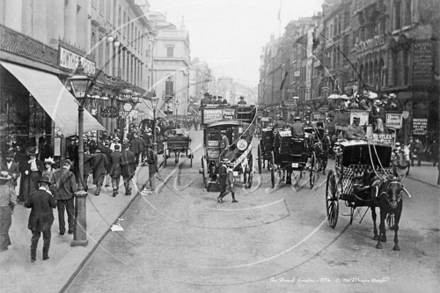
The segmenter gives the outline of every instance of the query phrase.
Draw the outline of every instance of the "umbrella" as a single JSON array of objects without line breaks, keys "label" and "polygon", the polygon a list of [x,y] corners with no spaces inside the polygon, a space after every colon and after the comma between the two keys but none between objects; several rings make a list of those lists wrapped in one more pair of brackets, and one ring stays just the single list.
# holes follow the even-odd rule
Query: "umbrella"
[{"label": "umbrella", "polygon": [[330,99],[338,99],[341,97],[337,94],[332,94],[327,98]]},{"label": "umbrella", "polygon": [[351,99],[345,94],[344,94],[340,96],[340,99],[347,100]]},{"label": "umbrella", "polygon": [[378,98],[378,94],[370,91],[368,91],[367,95],[369,99],[376,99]]}]

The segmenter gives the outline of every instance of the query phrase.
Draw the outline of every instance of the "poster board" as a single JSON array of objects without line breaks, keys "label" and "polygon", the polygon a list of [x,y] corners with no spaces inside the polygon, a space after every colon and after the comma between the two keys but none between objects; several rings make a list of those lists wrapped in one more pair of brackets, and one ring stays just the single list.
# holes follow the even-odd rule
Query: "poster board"
[{"label": "poster board", "polygon": [[413,118],[413,135],[426,135],[427,133],[427,125],[428,119],[426,118]]},{"label": "poster board", "polygon": [[368,125],[369,119],[369,113],[366,111],[351,111],[350,114],[350,125],[353,124],[353,118],[356,117],[360,118],[360,124],[361,126]]},{"label": "poster board", "polygon": [[401,129],[402,127],[402,114],[400,113],[387,113],[386,116],[386,127],[391,127],[395,129]]}]

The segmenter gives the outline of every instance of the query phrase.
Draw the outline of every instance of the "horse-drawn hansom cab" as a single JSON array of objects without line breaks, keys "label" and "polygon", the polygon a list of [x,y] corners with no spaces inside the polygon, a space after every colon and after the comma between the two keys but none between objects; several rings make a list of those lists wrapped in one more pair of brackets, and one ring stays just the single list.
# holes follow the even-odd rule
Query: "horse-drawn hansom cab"
[{"label": "horse-drawn hansom cab", "polygon": [[[381,242],[386,242],[385,225],[385,221],[388,221],[389,225],[395,232],[394,242],[395,242],[394,250],[399,250],[397,235],[399,221],[402,209],[402,194],[406,190],[401,182],[402,177],[398,177],[393,167],[392,156],[392,145],[387,143],[362,140],[354,140],[350,141],[343,141],[336,147],[335,170],[330,170],[327,177],[326,188],[326,202],[328,222],[333,229],[336,225],[338,220],[339,208],[339,200],[344,201],[346,206],[350,209],[350,213],[341,215],[349,216],[351,225],[357,207],[366,207],[371,208],[374,225],[374,239],[378,241],[376,248],[382,248]],[[379,235],[376,226],[376,207],[380,207],[380,216]]]},{"label": "horse-drawn hansom cab", "polygon": [[[212,186],[219,186],[217,181],[220,163],[223,158],[227,158],[231,161],[233,166],[234,182],[244,184],[245,188],[250,188],[252,184],[253,170],[252,142],[254,129],[253,125],[255,117],[255,107],[251,106],[208,106],[202,108],[203,142],[204,154],[201,160],[201,168],[200,173],[202,174],[204,187],[207,191],[217,189]],[[222,133],[226,135],[229,145],[226,149],[222,144]]]}]

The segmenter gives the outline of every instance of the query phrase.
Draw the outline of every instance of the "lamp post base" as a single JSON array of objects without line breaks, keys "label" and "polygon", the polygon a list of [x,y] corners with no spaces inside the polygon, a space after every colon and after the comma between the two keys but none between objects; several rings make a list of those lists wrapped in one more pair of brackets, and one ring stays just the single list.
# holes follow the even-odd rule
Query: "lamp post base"
[{"label": "lamp post base", "polygon": [[69,244],[72,246],[87,246],[88,244],[88,240],[74,240]]},{"label": "lamp post base", "polygon": [[88,243],[87,237],[86,210],[86,200],[88,193],[83,190],[78,190],[75,195],[75,219],[76,221],[74,231],[74,237],[72,243],[71,241],[71,246],[86,246]]}]

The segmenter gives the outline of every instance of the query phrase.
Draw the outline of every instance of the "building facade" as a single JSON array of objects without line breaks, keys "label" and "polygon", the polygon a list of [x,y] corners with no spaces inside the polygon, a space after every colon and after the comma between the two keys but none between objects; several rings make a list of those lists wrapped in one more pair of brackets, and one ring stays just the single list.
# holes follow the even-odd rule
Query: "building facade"
[{"label": "building facade", "polygon": [[[119,112],[124,102],[119,93],[123,88],[142,93],[147,90],[148,72],[146,58],[147,36],[151,29],[140,7],[132,1],[127,0],[101,1],[96,0],[40,1],[37,6],[34,1],[26,0],[13,1],[0,0],[0,75],[2,80],[0,84],[1,141],[10,145],[16,143],[22,146],[35,145],[40,137],[45,137],[54,147],[56,155],[62,156],[65,145],[65,138],[77,132],[77,113],[73,115],[74,120],[63,121],[62,115],[72,115],[72,109],[65,113],[59,113],[65,103],[69,104],[73,98],[63,86],[80,64],[88,75],[94,79],[96,86],[86,95],[85,131],[107,130],[109,133],[121,127],[118,117],[105,117],[101,115],[101,110],[114,106]],[[44,92],[38,92],[39,87],[34,87],[25,76],[34,76],[37,82],[53,82]],[[50,108],[54,103],[61,106],[55,109]],[[66,125],[73,124],[73,131]],[[147,5],[148,1],[142,1],[142,5]],[[53,91],[59,87],[58,93]]]},{"label": "building facade", "polygon": [[[289,111],[283,111],[283,115],[287,117],[291,109],[296,108],[298,114],[303,114],[306,108],[310,108],[312,112],[326,112],[327,97],[333,93],[350,95],[365,90],[376,92],[379,96],[393,94],[397,96],[400,112],[405,113],[402,128],[398,134],[398,138],[406,142],[410,136],[418,136],[425,144],[439,138],[439,35],[440,2],[433,0],[324,0],[322,12],[311,18],[313,23],[308,22],[308,18],[291,21],[286,27],[284,38],[295,40],[291,47],[281,46],[282,42],[270,42],[263,50],[260,69],[259,103],[268,106],[276,105],[276,99],[291,105],[290,94],[299,98],[294,108],[284,107]],[[290,50],[288,86],[279,98],[264,89],[275,88],[274,70],[279,63],[275,64],[277,50]]]}]

